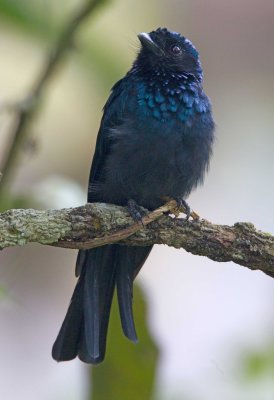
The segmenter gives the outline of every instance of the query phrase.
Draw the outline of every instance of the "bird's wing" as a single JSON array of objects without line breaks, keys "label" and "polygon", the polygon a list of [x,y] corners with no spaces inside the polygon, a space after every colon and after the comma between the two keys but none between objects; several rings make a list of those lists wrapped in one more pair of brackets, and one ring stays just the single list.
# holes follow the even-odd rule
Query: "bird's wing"
[{"label": "bird's wing", "polygon": [[[95,182],[100,182],[104,163],[107,155],[110,151],[111,145],[111,137],[110,132],[111,128],[117,127],[121,124],[126,112],[126,106],[129,94],[126,77],[120,80],[113,86],[111,94],[104,107],[104,112],[97,138],[96,145],[89,178],[89,185]],[[88,191],[88,201],[92,202],[92,191]]]},{"label": "bird's wing", "polygon": [[[127,249],[125,253],[118,247],[113,245],[87,250],[79,250],[76,266],[76,276],[80,276],[79,281],[84,282],[81,287],[82,291],[74,296],[54,349],[55,359],[67,359],[75,357],[77,352],[81,360],[91,363],[97,363],[103,360],[105,352],[107,331],[111,304],[116,282],[122,326],[126,336],[135,341],[137,340],[132,313],[132,286],[134,278],[150,251],[150,248]],[[129,116],[128,100],[132,90],[132,86],[129,87],[125,77],[116,83],[106,104],[99,131],[88,184],[92,185],[102,181],[102,172],[104,168],[104,163],[111,149],[112,144],[111,129],[119,127]],[[75,320],[78,313],[81,327],[70,343],[71,334],[69,335],[68,323]],[[93,190],[88,190],[88,201],[94,201]],[[80,298],[83,309],[80,314],[77,307]]]}]

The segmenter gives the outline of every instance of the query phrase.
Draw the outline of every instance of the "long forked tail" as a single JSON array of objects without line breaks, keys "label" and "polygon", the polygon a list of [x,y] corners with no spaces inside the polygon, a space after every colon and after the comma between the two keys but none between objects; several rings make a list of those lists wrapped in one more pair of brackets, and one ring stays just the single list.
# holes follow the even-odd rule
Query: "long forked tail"
[{"label": "long forked tail", "polygon": [[134,324],[132,308],[132,295],[133,281],[149,254],[151,247],[130,247],[115,245],[108,245],[99,248],[79,251],[76,266],[76,274],[79,278],[76,286],[65,318],[57,338],[53,346],[52,353],[53,358],[58,361],[65,361],[73,359],[77,356],[84,362],[96,364],[104,360],[109,317],[114,290],[116,282],[122,327],[125,335],[131,340],[137,342],[137,337]]}]

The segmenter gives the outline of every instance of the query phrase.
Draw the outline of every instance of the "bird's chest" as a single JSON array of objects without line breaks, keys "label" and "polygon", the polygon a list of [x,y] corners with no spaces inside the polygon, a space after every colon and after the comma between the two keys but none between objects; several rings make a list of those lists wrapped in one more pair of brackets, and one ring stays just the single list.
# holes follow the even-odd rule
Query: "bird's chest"
[{"label": "bird's chest", "polygon": [[144,207],[153,208],[161,204],[161,199],[165,196],[185,196],[198,179],[202,169],[199,156],[200,137],[198,131],[201,127],[202,115],[206,110],[201,110],[201,106],[195,85],[186,87],[185,83],[174,85],[166,85],[162,84],[157,86],[141,85],[133,93],[128,105],[128,116],[122,124],[111,130],[114,140],[111,153],[106,160],[105,171],[104,195],[106,202],[109,193],[115,193],[115,202],[122,204],[131,197]]},{"label": "bird's chest", "polygon": [[197,82],[191,81],[183,75],[172,75],[160,74],[157,79],[152,78],[147,80],[146,82],[139,82],[133,90],[133,96],[137,104],[134,104],[134,111],[141,120],[148,121],[150,120],[152,125],[155,120],[164,124],[168,122],[171,126],[176,121],[183,122],[187,127],[191,127],[193,120],[193,116],[198,113],[203,112],[200,94],[200,88]]}]

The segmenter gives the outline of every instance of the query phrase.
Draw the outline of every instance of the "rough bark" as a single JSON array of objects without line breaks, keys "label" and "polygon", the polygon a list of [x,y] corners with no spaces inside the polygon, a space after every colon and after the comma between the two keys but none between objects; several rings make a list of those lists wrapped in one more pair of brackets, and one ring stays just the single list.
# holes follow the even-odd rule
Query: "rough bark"
[{"label": "rough bark", "polygon": [[24,245],[33,242],[67,248],[84,249],[95,247],[110,243],[115,243],[139,246],[144,246],[154,244],[164,244],[177,248],[182,248],[193,254],[207,257],[215,261],[222,262],[231,261],[254,270],[258,269],[274,277],[274,237],[255,229],[252,223],[239,222],[231,226],[213,224],[205,220],[197,219],[186,220],[172,217],[163,213],[175,211],[176,204],[173,200],[162,207],[144,216],[142,224],[134,222],[125,208],[108,204],[95,203],[75,208],[56,210],[41,211],[30,209],[20,209],[10,210],[0,214],[0,249],[18,245]]}]

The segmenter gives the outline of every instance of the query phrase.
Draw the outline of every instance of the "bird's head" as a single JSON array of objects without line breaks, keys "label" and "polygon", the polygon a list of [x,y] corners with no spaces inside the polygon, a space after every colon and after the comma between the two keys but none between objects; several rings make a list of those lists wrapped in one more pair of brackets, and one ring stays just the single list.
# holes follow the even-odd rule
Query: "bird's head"
[{"label": "bird's head", "polygon": [[149,33],[140,33],[138,37],[141,43],[141,47],[135,63],[137,66],[147,70],[160,69],[168,72],[191,73],[201,80],[202,76],[202,70],[199,58],[199,53],[191,42],[186,38],[176,32],[172,32],[165,28],[158,28],[158,29]]}]

